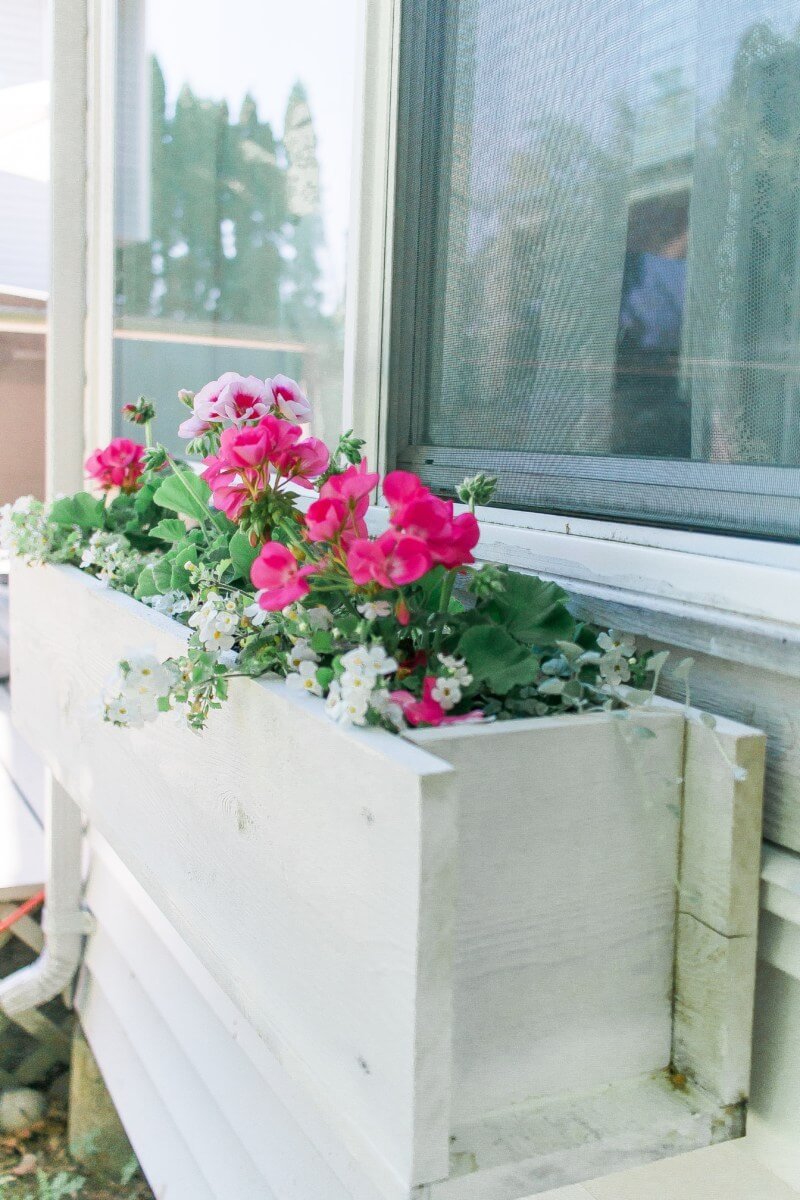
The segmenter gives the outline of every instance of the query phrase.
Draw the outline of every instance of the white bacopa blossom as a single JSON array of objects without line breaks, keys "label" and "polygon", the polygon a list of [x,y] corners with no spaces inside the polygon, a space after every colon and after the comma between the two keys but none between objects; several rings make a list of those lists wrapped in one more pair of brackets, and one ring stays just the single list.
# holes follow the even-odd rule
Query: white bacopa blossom
[{"label": "white bacopa blossom", "polygon": [[345,725],[349,724],[362,725],[366,723],[366,717],[369,706],[369,694],[355,695],[343,689],[338,682],[334,681],[330,687],[325,706],[327,715],[341,724]]},{"label": "white bacopa blossom", "polygon": [[431,697],[440,704],[443,709],[448,710],[453,708],[462,698],[462,692],[458,682],[454,677],[441,676],[436,679],[435,684],[431,691]]},{"label": "white bacopa blossom", "polygon": [[174,673],[154,655],[145,652],[129,655],[126,661],[128,670],[124,670],[124,689],[127,693],[146,698],[157,698],[168,694],[174,682]]},{"label": "white bacopa blossom", "polygon": [[597,642],[600,647],[607,655],[627,659],[633,656],[636,650],[635,639],[630,636],[612,629],[598,635]]},{"label": "white bacopa blossom", "polygon": [[606,655],[601,660],[599,666],[599,673],[603,681],[612,687],[617,687],[629,681],[632,676],[628,662],[624,659]]},{"label": "white bacopa blossom", "polygon": [[252,627],[257,628],[263,627],[269,620],[272,614],[268,610],[261,608],[257,601],[244,608],[243,616]]},{"label": "white bacopa blossom", "polygon": [[440,663],[462,689],[468,687],[473,681],[473,677],[467,667],[464,659],[449,655],[438,654],[438,658]]},{"label": "white bacopa blossom", "polygon": [[115,725],[140,728],[144,725],[146,718],[140,704],[132,697],[121,695],[107,701],[105,705],[104,714],[106,720]]},{"label": "white bacopa blossom", "polygon": [[369,601],[357,606],[357,610],[367,621],[372,621],[382,617],[388,617],[392,611],[392,606],[388,601],[382,600],[377,601]]},{"label": "white bacopa blossom", "polygon": [[150,606],[156,611],[169,616],[181,614],[189,610],[191,606],[191,601],[185,593],[175,589],[160,595],[151,596],[144,599],[144,603]]},{"label": "white bacopa blossom", "polygon": [[380,676],[391,674],[397,669],[398,665],[396,660],[387,654],[385,649],[381,643],[377,642],[369,646],[364,645],[358,646],[341,656],[341,662],[346,674],[351,677],[360,677],[374,682]]},{"label": "white bacopa blossom", "polygon": [[322,687],[317,679],[316,673],[317,669],[315,662],[308,660],[300,662],[297,671],[286,676],[286,685],[293,690],[300,690],[312,695],[321,696],[323,691]]},{"label": "white bacopa blossom", "polygon": [[201,608],[190,617],[189,624],[196,630],[204,649],[210,652],[224,652],[233,649],[236,634],[240,624],[238,611],[234,602],[224,600],[216,593],[211,592]]},{"label": "white bacopa blossom", "polygon": [[297,673],[303,663],[317,664],[319,661],[319,657],[306,639],[298,638],[294,643],[291,649],[286,654],[286,659],[289,666]]},{"label": "white bacopa blossom", "polygon": [[378,687],[374,689],[370,697],[370,706],[376,714],[389,721],[398,730],[404,728],[406,724],[402,706],[392,699],[387,689]]}]

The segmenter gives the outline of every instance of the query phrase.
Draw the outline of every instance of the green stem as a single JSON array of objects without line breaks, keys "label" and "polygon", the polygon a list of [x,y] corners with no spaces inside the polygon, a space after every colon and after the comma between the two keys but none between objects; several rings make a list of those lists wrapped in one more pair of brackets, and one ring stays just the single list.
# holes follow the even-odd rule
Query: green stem
[{"label": "green stem", "polygon": [[433,648],[437,652],[440,648],[447,616],[449,613],[450,602],[454,588],[457,571],[454,569],[447,572],[442,588],[440,606],[440,611],[442,614],[442,621],[435,634]]},{"label": "green stem", "polygon": [[[174,459],[168,455],[167,460],[174,474],[179,480],[184,490],[191,500],[193,509],[197,501],[197,497],[192,493],[187,484],[182,472],[178,468]],[[219,531],[219,527],[214,524],[213,517],[209,514],[207,519],[204,515],[202,523],[210,544],[214,540],[216,535]],[[206,526],[206,518],[210,524]]]}]

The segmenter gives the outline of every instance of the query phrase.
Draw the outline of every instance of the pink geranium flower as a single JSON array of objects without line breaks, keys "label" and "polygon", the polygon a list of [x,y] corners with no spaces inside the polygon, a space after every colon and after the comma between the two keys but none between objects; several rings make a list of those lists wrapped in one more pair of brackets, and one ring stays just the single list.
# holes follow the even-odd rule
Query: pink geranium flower
[{"label": "pink geranium flower", "polygon": [[322,496],[311,504],[305,514],[305,530],[309,540],[316,543],[323,542],[332,542],[338,539],[342,532],[348,517],[346,505],[342,500],[332,497],[326,498]]},{"label": "pink geranium flower", "polygon": [[310,541],[317,542],[327,541],[338,542],[346,549],[355,538],[366,538],[367,529],[364,517],[369,505],[369,495],[378,483],[379,475],[368,471],[366,460],[351,466],[345,471],[330,477],[320,489],[320,498],[311,505],[306,514],[306,531]]},{"label": "pink geranium flower", "polygon": [[405,471],[395,471],[386,476],[383,486],[384,495],[390,506],[390,521],[393,528],[424,541],[430,551],[433,562],[452,569],[475,561],[472,552],[480,537],[479,525],[473,514],[467,512],[455,517],[453,503],[434,496],[422,483],[417,476]]},{"label": "pink geranium flower", "polygon": [[[329,464],[330,456],[327,446],[320,439],[309,437],[290,446],[274,456],[273,461],[284,477],[291,479],[301,486],[311,487],[315,478],[324,473]],[[296,425],[288,428],[297,429]]]},{"label": "pink geranium flower", "polygon": [[199,436],[213,425],[228,420],[238,424],[266,415],[274,405],[272,395],[264,382],[252,376],[244,377],[235,372],[226,372],[217,379],[207,384],[193,397],[193,415],[181,424],[178,432],[181,437],[190,438]]},{"label": "pink geranium flower", "polygon": [[360,538],[353,541],[347,553],[347,568],[354,582],[360,585],[375,582],[386,588],[401,586],[414,582],[423,576],[432,566],[431,554],[425,543],[418,538],[389,530],[374,540]]},{"label": "pink geranium flower", "polygon": [[85,468],[87,476],[95,481],[105,492],[115,487],[126,493],[136,491],[140,485],[140,480],[144,470],[143,459],[145,448],[129,439],[120,437],[112,440],[106,448],[96,450],[86,459]]},{"label": "pink geranium flower", "polygon": [[179,426],[179,435],[184,438],[195,438],[208,431],[211,427],[228,421],[239,427],[272,413],[292,420],[307,420],[311,413],[310,405],[296,382],[282,375],[263,381],[253,376],[245,377],[235,372],[226,372],[217,379],[207,384],[193,397],[193,414]]},{"label": "pink geranium flower", "polygon": [[390,699],[400,705],[406,720],[411,726],[427,725],[436,726],[479,721],[483,719],[483,713],[479,710],[459,715],[455,715],[445,710],[432,694],[437,682],[435,676],[425,676],[423,684],[423,697],[419,699],[407,690],[400,690],[390,693]]},{"label": "pink geranium flower", "polygon": [[318,569],[318,564],[300,565],[290,550],[281,543],[268,542],[262,548],[251,569],[251,580],[258,590],[258,602],[261,608],[270,611],[281,610],[309,593],[310,588],[306,578]]},{"label": "pink geranium flower", "polygon": [[278,472],[284,480],[289,479],[310,487],[312,478],[325,470],[328,463],[328,452],[325,444],[314,438],[302,439],[302,429],[269,413],[253,425],[228,427],[221,435],[219,453],[205,457],[202,475],[211,488],[214,506],[223,511],[233,520],[237,521],[248,498],[254,499],[270,486],[271,472]]},{"label": "pink geranium flower", "polygon": [[311,406],[308,400],[301,390],[297,382],[280,373],[265,383],[271,395],[274,408],[289,420],[307,422],[311,415]]}]

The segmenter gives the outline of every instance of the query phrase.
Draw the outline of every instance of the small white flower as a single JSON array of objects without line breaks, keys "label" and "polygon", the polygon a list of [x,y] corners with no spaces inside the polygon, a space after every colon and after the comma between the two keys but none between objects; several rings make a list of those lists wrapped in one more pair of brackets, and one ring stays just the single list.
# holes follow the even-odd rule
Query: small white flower
[{"label": "small white flower", "polygon": [[635,655],[635,640],[628,635],[613,630],[599,634],[597,639],[599,647],[608,654],[627,659]]},{"label": "small white flower", "polygon": [[297,672],[287,675],[286,680],[287,686],[295,690],[301,690],[312,695],[321,696],[323,689],[316,677],[316,664],[310,660],[300,661]]},{"label": "small white flower", "polygon": [[270,618],[272,614],[255,602],[245,608],[243,612],[243,616],[253,628],[262,628]]},{"label": "small white flower", "polygon": [[440,654],[438,657],[440,663],[453,677],[462,689],[468,687],[473,681],[473,677],[470,673],[463,658],[458,658],[454,656]]},{"label": "small white flower", "polygon": [[145,699],[157,698],[168,693],[173,681],[171,674],[158,658],[148,653],[130,654],[127,659],[128,669],[124,677],[123,692]]},{"label": "small white flower", "polygon": [[375,643],[369,648],[368,655],[371,668],[379,675],[387,675],[392,673],[397,670],[398,664],[396,660],[387,654],[385,648],[379,643]]},{"label": "small white flower", "polygon": [[350,724],[361,725],[365,724],[369,703],[369,696],[349,696],[344,694],[338,684],[334,681],[331,685],[325,705],[327,715],[340,723],[346,725]]},{"label": "small white flower", "polygon": [[399,730],[405,727],[406,723],[401,705],[391,699],[389,692],[383,688],[376,688],[372,693],[370,699],[370,706],[377,714],[387,720]]},{"label": "small white flower", "polygon": [[287,652],[286,657],[287,663],[295,672],[299,671],[301,664],[305,662],[315,664],[319,662],[319,658],[307,640],[300,638],[293,645],[291,650]]},{"label": "small white flower", "polygon": [[613,687],[617,687],[629,681],[631,677],[630,667],[625,659],[621,659],[611,655],[605,655],[601,660],[599,666],[599,673],[604,682]]},{"label": "small white flower", "polygon": [[445,675],[437,678],[431,693],[431,697],[440,704],[443,709],[448,710],[454,707],[462,698],[461,688],[456,680]]},{"label": "small white flower", "polygon": [[220,664],[228,668],[234,667],[237,663],[239,659],[239,653],[231,648],[226,650],[222,650],[218,655],[218,660]]},{"label": "small white flower", "polygon": [[367,673],[362,674],[345,671],[340,678],[340,684],[343,694],[347,695],[364,694],[368,695],[372,691],[376,678],[375,674]]},{"label": "small white flower", "polygon": [[134,699],[124,696],[120,696],[107,701],[105,708],[105,717],[107,721],[116,725],[140,728],[145,723],[141,707]]},{"label": "small white flower", "polygon": [[369,621],[388,616],[392,613],[392,605],[387,601],[381,600],[379,601],[368,601],[363,604],[357,606],[357,611]]},{"label": "small white flower", "polygon": [[183,593],[175,589],[162,594],[145,598],[145,603],[157,611],[166,615],[174,615],[187,611],[190,606],[189,598]]}]

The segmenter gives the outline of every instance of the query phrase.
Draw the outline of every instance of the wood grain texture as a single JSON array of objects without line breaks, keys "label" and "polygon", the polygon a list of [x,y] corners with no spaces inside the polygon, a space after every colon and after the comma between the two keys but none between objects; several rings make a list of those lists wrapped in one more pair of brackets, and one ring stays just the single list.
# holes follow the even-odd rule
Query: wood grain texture
[{"label": "wood grain texture", "polygon": [[449,1181],[431,1185],[424,1200],[512,1200],[591,1179],[742,1135],[741,1112],[722,1113],[714,1100],[698,1089],[675,1090],[665,1074],[610,1085],[593,1093],[549,1099],[522,1106],[456,1128],[452,1151],[453,1164]]},{"label": "wood grain texture", "polygon": [[[507,1200],[739,1134],[742,1111],[723,1107],[745,1090],[753,938],[723,936],[684,912],[676,925],[683,780],[697,809],[684,826],[683,839],[706,838],[714,868],[707,882],[684,845],[690,902],[726,929],[745,927],[756,876],[751,860],[757,770],[739,792],[717,769],[726,759],[701,736],[684,756],[684,711],[668,704],[624,719],[598,714],[415,732],[407,738],[336,727],[314,699],[291,695],[280,682],[240,680],[201,739],[167,718],[141,731],[116,729],[98,720],[103,680],[132,646],[175,654],[186,636],[179,626],[69,568],[15,568],[12,591],[14,713],[21,729],[80,805],[153,911],[120,927],[113,898],[120,874],[92,893],[105,916],[90,944],[81,1012],[107,1031],[121,1012],[149,1043],[132,1047],[140,1065],[166,1095],[171,1085],[162,1063],[180,1046],[182,1086],[199,1094],[225,1086],[227,1036],[242,1037],[247,1053],[236,1069],[252,1101],[249,1117],[233,1103],[216,1106],[235,1134],[237,1200],[263,1193],[299,1200],[312,1185],[309,1142],[355,1200]],[[157,983],[149,953],[190,1007],[193,987],[213,1014],[193,1012],[182,1030],[179,1008]],[[294,1194],[279,1134],[259,1145],[260,1120],[295,1137],[302,1169]],[[664,1076],[674,1042],[687,1067],[710,1091],[675,1091]],[[724,727],[729,752],[744,759],[752,731]],[[676,926],[678,939],[679,1012],[672,1029],[672,989]],[[209,1064],[191,1065],[190,1043],[217,1046]],[[161,922],[167,957],[152,948],[148,930]],[[257,1073],[269,1082],[264,1107],[256,1105]],[[209,1159],[202,1174],[220,1188],[219,1168]]]},{"label": "wood grain texture", "polygon": [[629,725],[598,714],[514,722],[465,731],[427,730],[411,735],[415,742],[449,761],[468,785],[459,792],[459,876],[453,1011],[454,1121],[461,1122],[533,1097],[581,1090],[661,1069],[669,1064],[683,725],[683,715],[672,711],[636,716],[636,722],[656,735],[649,739],[632,736]]},{"label": "wood grain texture", "polygon": [[742,628],[742,622],[723,610],[708,609],[707,620],[695,622],[645,606],[619,605],[588,593],[576,597],[572,607],[584,617],[638,633],[654,648],[671,650],[671,658],[661,678],[666,694],[682,699],[686,688],[683,681],[672,680],[672,672],[687,652],[696,660],[690,676],[692,702],[707,711],[723,715],[768,733],[766,774],[764,834],[770,840],[800,852],[800,653],[796,641],[781,637],[781,628],[770,621],[754,622],[752,627]]},{"label": "wood grain texture", "polygon": [[751,937],[724,937],[687,913],[678,916],[673,1047],[673,1062],[677,1071],[685,1073],[716,1097],[724,1105],[735,1105],[747,1098],[749,1087],[753,999],[755,976],[755,939]]},{"label": "wood grain texture", "polygon": [[[766,742],[763,734],[721,719],[713,730],[704,725],[695,715],[686,723],[686,740],[683,825],[680,876],[680,908],[726,937],[752,935],[757,932],[763,788]],[[745,778],[736,779],[732,764],[745,773]]]},{"label": "wood grain texture", "polygon": [[[435,893],[452,886],[453,825],[452,771],[445,763],[392,736],[343,731],[326,718],[319,704],[288,702],[282,685],[241,680],[202,740],[167,719],[142,730],[119,730],[98,721],[97,697],[116,661],[131,647],[148,643],[161,653],[174,653],[182,643],[172,623],[68,568],[15,568],[12,603],[14,718],[57,776],[295,1078],[299,1078],[322,1107],[346,1112],[376,1156],[409,1185],[447,1171],[450,1003],[449,960],[451,897]],[[416,1078],[423,1069],[427,1081],[437,1079],[438,1109],[420,1105]],[[69,614],[69,637],[51,619],[53,608]],[[443,837],[442,847],[421,843],[427,830]],[[427,1047],[424,1064],[418,1061],[421,1038]]]}]

